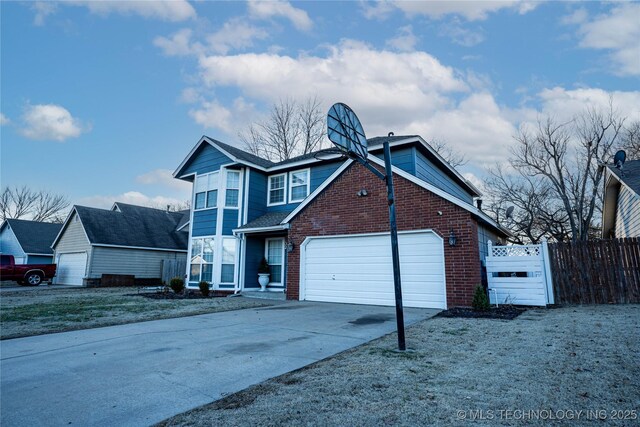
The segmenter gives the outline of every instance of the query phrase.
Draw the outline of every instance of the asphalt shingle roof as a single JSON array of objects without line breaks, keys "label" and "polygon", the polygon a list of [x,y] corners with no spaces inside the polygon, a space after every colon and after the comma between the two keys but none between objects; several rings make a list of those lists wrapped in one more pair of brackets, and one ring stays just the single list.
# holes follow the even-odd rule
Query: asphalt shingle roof
[{"label": "asphalt shingle roof", "polygon": [[273,212],[265,214],[250,222],[239,228],[239,230],[269,227],[275,226],[281,223],[292,211],[285,211],[283,212]]},{"label": "asphalt shingle roof", "polygon": [[7,219],[7,223],[9,224],[25,253],[40,254],[53,254],[51,245],[62,227],[62,224],[41,222],[16,219]]},{"label": "asphalt shingle roof", "polygon": [[256,165],[267,168],[272,166],[275,164],[269,160],[259,157],[240,149],[230,145],[221,142],[212,138],[206,137],[210,140],[232,155],[240,160],[255,164]]},{"label": "asphalt shingle roof", "polygon": [[640,160],[635,160],[631,161],[627,161],[623,166],[622,171],[613,165],[608,165],[609,169],[623,182],[629,187],[637,194],[640,194]]},{"label": "asphalt shingle roof", "polygon": [[88,238],[92,244],[102,244],[163,249],[186,250],[188,242],[188,234],[184,231],[175,231],[185,212],[167,212],[162,210],[120,203],[116,203],[121,212],[80,206],[75,206]]}]

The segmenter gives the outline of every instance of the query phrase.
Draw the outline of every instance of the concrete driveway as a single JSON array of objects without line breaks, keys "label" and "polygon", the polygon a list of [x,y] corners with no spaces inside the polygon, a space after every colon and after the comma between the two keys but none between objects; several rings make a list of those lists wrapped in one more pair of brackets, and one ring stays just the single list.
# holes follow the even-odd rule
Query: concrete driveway
[{"label": "concrete driveway", "polygon": [[[225,312],[1,341],[0,383],[1,425],[5,427],[30,425],[47,426],[73,425],[78,426],[138,426],[149,425],[273,377],[299,368],[394,331],[396,327],[394,307],[301,302],[286,302],[272,307]],[[405,325],[432,317],[438,310],[418,309],[405,309]]]}]

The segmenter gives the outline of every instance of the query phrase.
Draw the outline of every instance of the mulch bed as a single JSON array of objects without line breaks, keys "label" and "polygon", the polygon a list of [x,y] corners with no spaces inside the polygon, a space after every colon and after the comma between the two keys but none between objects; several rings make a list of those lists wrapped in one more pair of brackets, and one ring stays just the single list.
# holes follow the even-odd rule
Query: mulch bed
[{"label": "mulch bed", "polygon": [[151,292],[135,294],[129,294],[129,296],[139,296],[144,297],[149,299],[162,300],[182,300],[187,299],[191,300],[196,299],[208,299],[222,297],[227,297],[230,293],[222,292],[211,292],[208,297],[203,296],[200,292],[196,291],[188,292],[184,294],[176,294],[171,291],[167,292]]},{"label": "mulch bed", "polygon": [[500,306],[498,307],[492,307],[487,311],[477,311],[471,308],[458,307],[440,312],[436,317],[457,318],[479,318],[498,319],[511,320],[517,317],[521,314],[526,311],[526,308],[511,306]]}]

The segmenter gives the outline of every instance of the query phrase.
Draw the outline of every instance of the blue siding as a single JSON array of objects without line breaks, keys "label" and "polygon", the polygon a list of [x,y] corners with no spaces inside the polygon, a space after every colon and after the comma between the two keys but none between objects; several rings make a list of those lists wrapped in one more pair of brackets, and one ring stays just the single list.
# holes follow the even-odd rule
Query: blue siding
[{"label": "blue siding", "polygon": [[29,255],[28,257],[27,264],[52,264],[53,262],[53,256],[41,256]]},{"label": "blue siding", "polygon": [[264,238],[254,238],[248,237],[246,241],[245,275],[244,288],[259,288],[258,279],[257,281],[258,275],[257,270],[260,262],[264,256]]},{"label": "blue siding", "polygon": [[[416,160],[415,162],[416,149],[412,147],[395,150],[393,148],[391,151],[391,161],[392,165],[397,167],[415,176],[416,174]],[[384,159],[384,152],[374,154],[380,159]]]},{"label": "blue siding", "polygon": [[420,152],[416,151],[416,171],[415,175],[419,178],[454,196],[469,203],[473,203],[473,197],[468,193],[458,184],[437,167]]},{"label": "blue siding", "polygon": [[183,168],[181,175],[189,174],[194,172],[200,174],[212,172],[219,170],[221,165],[232,163],[233,161],[209,144],[205,143],[198,149],[192,158]]},{"label": "blue siding", "polygon": [[207,236],[216,234],[217,216],[217,209],[211,209],[207,210],[199,211],[194,211],[193,216],[192,232],[192,236]]},{"label": "blue siding", "polygon": [[248,212],[247,223],[259,217],[267,212],[266,204],[267,200],[267,180],[266,175],[256,170],[252,169],[249,176],[249,189]]},{"label": "blue siding", "polygon": [[224,209],[223,214],[223,218],[222,235],[228,236],[233,235],[232,230],[239,227],[238,220],[238,209]]}]

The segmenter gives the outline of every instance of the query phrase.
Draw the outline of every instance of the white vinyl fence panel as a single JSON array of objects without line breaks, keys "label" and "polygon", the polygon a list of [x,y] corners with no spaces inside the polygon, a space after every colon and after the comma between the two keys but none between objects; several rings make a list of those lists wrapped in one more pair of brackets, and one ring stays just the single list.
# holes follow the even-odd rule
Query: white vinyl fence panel
[{"label": "white vinyl fence panel", "polygon": [[543,306],[554,303],[547,245],[546,242],[536,245],[493,246],[491,241],[488,241],[488,255],[486,259],[487,275],[490,303],[495,304],[505,304]]}]

